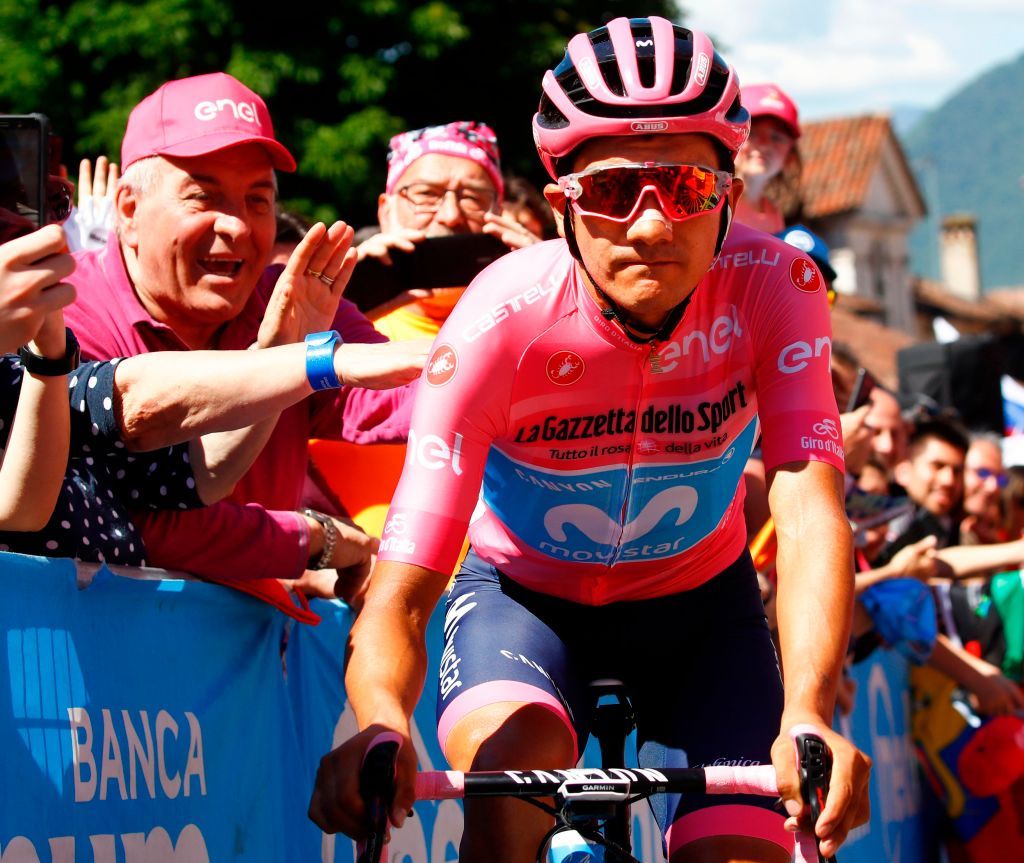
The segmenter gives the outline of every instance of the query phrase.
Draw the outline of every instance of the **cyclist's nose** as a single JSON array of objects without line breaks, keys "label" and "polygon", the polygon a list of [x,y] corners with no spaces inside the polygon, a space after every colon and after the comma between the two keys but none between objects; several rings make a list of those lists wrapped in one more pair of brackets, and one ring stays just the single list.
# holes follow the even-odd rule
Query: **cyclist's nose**
[{"label": "cyclist's nose", "polygon": [[631,221],[627,230],[627,241],[652,244],[670,241],[673,233],[672,222],[662,209],[657,195],[651,190],[646,190],[642,193],[639,203],[637,213]]}]

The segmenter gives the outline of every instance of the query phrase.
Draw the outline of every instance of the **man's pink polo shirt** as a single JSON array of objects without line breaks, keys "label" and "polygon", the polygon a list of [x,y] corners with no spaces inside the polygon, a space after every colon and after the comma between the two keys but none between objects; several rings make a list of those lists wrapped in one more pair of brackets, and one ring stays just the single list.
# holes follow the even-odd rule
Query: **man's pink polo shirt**
[{"label": "man's pink polo shirt", "polygon": [[[300,501],[307,465],[307,442],[310,436],[364,443],[404,441],[408,433],[411,402],[409,387],[380,392],[347,387],[319,393],[283,412],[268,443],[229,499],[202,509],[184,512],[136,513],[151,564],[211,577],[241,579],[261,577],[296,578],[308,561],[308,534],[305,519],[294,512]],[[79,338],[84,359],[107,359],[156,351],[189,350],[170,327],[152,318],[139,301],[127,273],[117,238],[113,233],[104,249],[75,253],[77,270],[69,280],[77,290],[77,300],[65,310],[66,321]],[[242,312],[215,336],[214,348],[243,349],[252,344],[281,267],[271,267],[265,272]],[[347,342],[386,342],[354,305],[343,299],[333,325]]]}]

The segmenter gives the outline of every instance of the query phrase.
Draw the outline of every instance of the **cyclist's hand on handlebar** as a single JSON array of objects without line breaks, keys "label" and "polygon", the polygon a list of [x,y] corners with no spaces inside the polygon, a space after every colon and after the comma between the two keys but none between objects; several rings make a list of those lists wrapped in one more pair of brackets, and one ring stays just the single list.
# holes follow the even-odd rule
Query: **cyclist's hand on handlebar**
[{"label": "cyclist's hand on handlebar", "polygon": [[825,806],[814,832],[818,839],[821,853],[826,857],[834,856],[852,828],[867,822],[870,811],[868,788],[871,759],[820,720],[808,723],[783,720],[783,731],[772,746],[772,758],[776,771],[779,791],[787,813],[786,829],[792,831],[799,829],[811,834],[808,802],[801,798],[799,773],[791,730],[795,725],[806,724],[814,725],[817,733],[832,751],[833,763],[829,791]]},{"label": "cyclist's hand on handlebar", "polygon": [[[356,840],[365,839],[369,832],[367,810],[359,790],[359,777],[367,747],[381,732],[389,730],[380,725],[372,725],[321,758],[308,811],[309,818],[323,831],[331,834],[341,832]],[[415,800],[415,777],[417,762],[415,750],[406,732],[396,763],[395,792],[389,820],[396,828],[402,825]]]}]

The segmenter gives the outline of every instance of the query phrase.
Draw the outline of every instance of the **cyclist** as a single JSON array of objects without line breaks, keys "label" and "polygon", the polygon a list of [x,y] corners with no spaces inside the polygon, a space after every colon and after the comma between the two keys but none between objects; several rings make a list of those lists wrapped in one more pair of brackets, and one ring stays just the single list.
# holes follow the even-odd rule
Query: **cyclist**
[{"label": "cyclist", "polygon": [[[570,40],[564,61],[544,76],[542,101],[533,126],[540,157],[555,182],[545,188],[565,237],[506,255],[479,276],[438,335],[417,401],[405,470],[386,523],[370,594],[352,633],[346,687],[362,731],[322,760],[309,814],[322,828],[360,836],[367,830],[356,778],[368,742],[383,729],[403,734],[392,823],[400,825],[413,798],[409,716],[420,694],[426,663],[424,631],[468,525],[472,549],[449,594],[438,694],[439,738],[455,770],[573,767],[588,730],[587,681],[598,675],[624,678],[634,698],[641,763],[649,767],[774,762],[788,818],[754,798],[670,800],[659,814],[673,861],[786,861],[800,808],[791,728],[811,723],[835,751],[834,784],[818,830],[824,854],[833,853],[853,826],[866,820],[869,759],[827,728],[847,642],[852,600],[852,543],[843,508],[842,446],[830,381],[828,309],[821,274],[799,250],[729,220],[743,185],[731,175],[733,159],[750,128],[735,75],[705,35],[655,18],[621,19]],[[745,539],[739,478],[760,426],[779,541],[779,623],[786,687],[782,685]],[[512,801],[467,802],[461,860],[532,861],[549,821],[544,814]]]}]

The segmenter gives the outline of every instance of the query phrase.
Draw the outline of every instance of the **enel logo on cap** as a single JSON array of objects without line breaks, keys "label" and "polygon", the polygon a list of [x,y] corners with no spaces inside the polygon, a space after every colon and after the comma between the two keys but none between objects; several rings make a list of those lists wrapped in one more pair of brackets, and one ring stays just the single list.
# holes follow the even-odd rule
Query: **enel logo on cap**
[{"label": "enel logo on cap", "polygon": [[219,113],[226,108],[230,109],[236,119],[240,119],[252,123],[258,123],[256,103],[252,102],[236,102],[228,97],[215,102],[207,100],[199,102],[194,108],[194,116],[201,121],[211,121],[216,119]]}]

